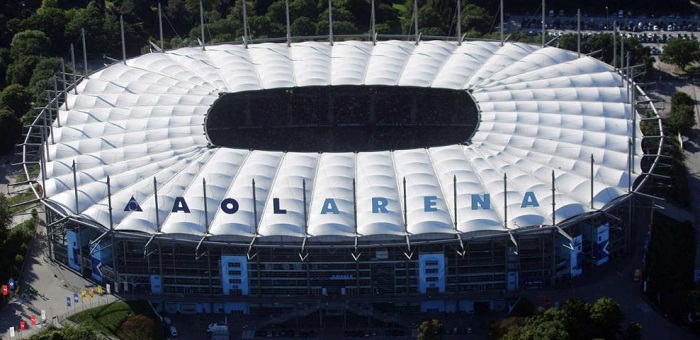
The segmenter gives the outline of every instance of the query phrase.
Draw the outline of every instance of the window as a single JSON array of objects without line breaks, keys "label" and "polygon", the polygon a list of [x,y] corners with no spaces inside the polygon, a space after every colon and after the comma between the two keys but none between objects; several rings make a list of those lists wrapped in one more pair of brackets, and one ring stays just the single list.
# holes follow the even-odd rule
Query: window
[{"label": "window", "polygon": [[232,267],[239,268],[241,267],[241,263],[239,262],[229,262],[228,265],[228,267]]},{"label": "window", "polygon": [[228,271],[228,273],[230,276],[240,276],[242,274],[240,270],[232,270]]},{"label": "window", "polygon": [[438,273],[438,269],[436,268],[429,268],[431,269],[426,269],[425,273],[428,274],[436,274]]},{"label": "window", "polygon": [[438,281],[438,277],[427,277],[426,280],[426,282],[436,282]]},{"label": "window", "polygon": [[428,266],[436,266],[438,265],[438,261],[434,260],[430,260],[432,261],[426,261],[425,265]]},{"label": "window", "polygon": [[232,284],[238,284],[242,283],[242,280],[240,279],[229,279],[229,283]]}]

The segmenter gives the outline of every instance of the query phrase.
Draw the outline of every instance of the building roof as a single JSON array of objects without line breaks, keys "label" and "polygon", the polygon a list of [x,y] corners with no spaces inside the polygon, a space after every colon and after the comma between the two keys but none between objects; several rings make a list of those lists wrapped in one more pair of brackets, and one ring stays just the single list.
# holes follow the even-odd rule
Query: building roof
[{"label": "building roof", "polygon": [[[552,224],[552,179],[554,175],[556,222],[598,209],[628,192],[628,177],[629,149],[633,130],[626,86],[611,66],[592,58],[557,48],[485,41],[454,42],[442,41],[407,42],[403,41],[348,41],[342,42],[264,43],[247,45],[221,45],[183,48],[162,53],[151,53],[108,66],[78,83],[77,94],[69,94],[52,129],[54,143],[50,145],[45,192],[49,204],[66,215],[79,214],[81,218],[110,227],[107,175],[110,179],[113,224],[116,230],[204,237],[331,236],[397,236],[482,231],[497,231]],[[209,147],[204,125],[207,111],[221,93],[287,87],[364,84],[369,85],[412,86],[469,90],[480,109],[480,123],[470,143],[420,149],[351,153],[304,153],[263,151]],[[74,161],[77,169],[77,210],[72,167]],[[635,151],[640,149],[642,135],[637,126]],[[640,157],[634,157],[634,173],[640,173]],[[591,188],[591,156],[594,162]]]}]

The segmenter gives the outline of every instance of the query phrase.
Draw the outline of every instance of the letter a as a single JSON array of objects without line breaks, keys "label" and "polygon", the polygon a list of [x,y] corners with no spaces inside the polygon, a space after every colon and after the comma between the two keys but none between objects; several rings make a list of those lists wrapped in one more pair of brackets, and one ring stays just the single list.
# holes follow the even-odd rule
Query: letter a
[{"label": "letter a", "polygon": [[173,205],[171,212],[175,213],[176,212],[181,211],[186,213],[190,213],[190,210],[184,198],[185,197],[176,197],[174,202]]},{"label": "letter a", "polygon": [[528,191],[527,193],[526,191],[521,204],[521,208],[524,208],[530,206],[535,207],[539,207],[539,204],[535,195],[533,191]]},{"label": "letter a", "polygon": [[328,213],[339,214],[339,211],[335,202],[333,198],[326,198],[323,205],[321,212],[321,214],[326,214]]}]

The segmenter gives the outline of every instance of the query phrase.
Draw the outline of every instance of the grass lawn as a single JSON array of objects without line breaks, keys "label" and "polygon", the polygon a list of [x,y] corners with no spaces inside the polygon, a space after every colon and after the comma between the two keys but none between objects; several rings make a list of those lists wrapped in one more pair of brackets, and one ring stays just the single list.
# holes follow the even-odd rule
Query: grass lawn
[{"label": "grass lawn", "polygon": [[74,315],[68,319],[79,324],[84,325],[94,330],[107,335],[117,337],[116,333],[119,327],[126,319],[131,314],[142,314],[152,319],[156,325],[154,339],[159,340],[164,338],[163,328],[161,322],[146,301],[129,301],[127,302],[120,301],[83,311]]}]

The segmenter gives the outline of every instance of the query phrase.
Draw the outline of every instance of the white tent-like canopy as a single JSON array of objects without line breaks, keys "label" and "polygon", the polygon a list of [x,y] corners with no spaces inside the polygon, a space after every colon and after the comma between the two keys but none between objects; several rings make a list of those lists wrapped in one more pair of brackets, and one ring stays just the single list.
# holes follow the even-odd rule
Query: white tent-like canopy
[{"label": "white tent-like canopy", "polygon": [[[640,172],[640,156],[633,157],[634,174],[628,176],[630,139],[636,135],[634,150],[641,150],[641,133],[633,122],[626,86],[612,67],[597,60],[561,49],[516,43],[427,41],[418,43],[401,41],[347,41],[330,44],[326,42],[272,43],[194,47],[144,55],[102,69],[77,84],[77,94],[70,93],[53,126],[46,167],[45,195],[50,205],[65,213],[110,227],[109,198],[112,203],[112,224],[116,230],[201,237],[244,238],[276,236],[297,237],[396,237],[506,230],[550,224],[601,208],[625,193]],[[279,88],[330,85],[381,85],[443,88],[469,91],[478,105],[480,121],[470,143],[422,149],[350,153],[317,153],[281,152],[209,147],[204,125],[207,111],[221,93]],[[112,194],[108,198],[107,176]]]}]

